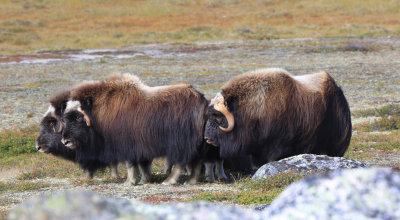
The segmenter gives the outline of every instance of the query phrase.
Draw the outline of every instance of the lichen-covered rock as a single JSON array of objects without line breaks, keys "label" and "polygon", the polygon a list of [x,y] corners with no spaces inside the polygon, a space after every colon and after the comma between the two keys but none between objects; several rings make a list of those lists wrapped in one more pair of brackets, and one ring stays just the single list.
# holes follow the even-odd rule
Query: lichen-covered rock
[{"label": "lichen-covered rock", "polygon": [[289,171],[292,171],[300,173],[317,173],[323,171],[339,169],[344,168],[352,168],[367,167],[367,165],[363,163],[354,160],[341,157],[330,157],[325,155],[303,154],[268,163],[259,168],[253,176],[252,179],[259,179],[266,178],[270,176]]},{"label": "lichen-covered rock", "polygon": [[172,219],[266,219],[270,220],[287,219],[371,219],[400,219],[400,174],[389,169],[367,168],[337,170],[324,175],[310,177],[290,185],[270,206],[266,205],[260,206],[252,210],[212,203],[201,202],[191,203],[169,203],[157,205],[142,202],[123,199],[108,199],[91,192],[60,192],[53,195],[44,195],[32,199],[19,205],[12,210],[9,215],[10,220],[16,219],[21,220],[30,219],[34,220],[59,219],[63,220],[80,219],[97,219],[101,220],[116,219]]},{"label": "lichen-covered rock", "polygon": [[155,219],[232,219],[262,219],[261,213],[253,210],[249,210],[212,203],[201,202],[193,203],[173,203],[156,205],[142,202],[123,199],[115,199],[105,198],[93,192],[73,192],[66,191],[51,195],[44,195],[30,200],[21,204],[13,209],[8,216],[9,220],[40,220],[55,219],[59,220],[84,219],[102,220],[115,219],[136,219],[140,220]]},{"label": "lichen-covered rock", "polygon": [[322,176],[317,176],[305,179],[291,185],[278,197],[264,213],[270,219],[356,219],[400,219],[400,174],[388,169],[359,169],[338,170]]}]

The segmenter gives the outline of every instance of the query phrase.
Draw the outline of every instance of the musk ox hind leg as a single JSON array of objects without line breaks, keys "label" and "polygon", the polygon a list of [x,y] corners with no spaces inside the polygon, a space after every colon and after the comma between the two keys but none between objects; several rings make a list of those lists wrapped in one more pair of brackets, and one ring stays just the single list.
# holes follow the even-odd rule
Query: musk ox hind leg
[{"label": "musk ox hind leg", "polygon": [[112,163],[110,164],[111,174],[111,178],[117,178],[119,177],[118,172],[118,163]]},{"label": "musk ox hind leg", "polygon": [[183,170],[183,166],[179,164],[176,164],[173,169],[171,173],[166,180],[164,180],[162,184],[165,185],[173,185],[177,183],[179,177]]},{"label": "musk ox hind leg", "polygon": [[124,184],[127,186],[136,185],[138,180],[139,171],[138,166],[134,165],[132,162],[128,162],[127,160],[126,164],[127,170],[127,178]]}]

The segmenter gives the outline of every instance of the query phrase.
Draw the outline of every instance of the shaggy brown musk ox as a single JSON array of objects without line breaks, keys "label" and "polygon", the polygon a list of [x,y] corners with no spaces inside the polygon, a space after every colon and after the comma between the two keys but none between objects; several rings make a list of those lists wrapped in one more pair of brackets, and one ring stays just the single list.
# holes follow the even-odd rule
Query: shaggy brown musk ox
[{"label": "shaggy brown musk ox", "polygon": [[[86,172],[86,178],[91,179],[95,171],[100,168],[107,166],[108,165],[97,161],[87,161],[76,157],[75,150],[70,149],[63,145],[61,141],[62,137],[61,133],[63,129],[61,118],[66,107],[68,100],[70,96],[70,90],[63,90],[58,92],[50,98],[50,105],[47,111],[44,115],[40,123],[40,133],[36,140],[36,149],[43,153],[49,153],[62,158],[70,161],[77,162]],[[111,164],[111,176],[115,178],[118,176],[117,168],[117,164]]]},{"label": "shaggy brown musk ox", "polygon": [[[169,86],[150,87],[143,84],[136,76],[126,74],[112,76],[102,81],[85,83],[78,86],[71,91],[71,99],[68,103],[63,119],[66,123],[63,133],[63,141],[65,145],[76,150],[78,154],[89,155],[106,163],[114,161],[123,162],[127,161],[132,164],[145,163],[157,157],[167,156],[168,161],[176,167],[163,184],[175,184],[184,166],[188,164],[194,168],[188,183],[195,183],[201,166],[199,156],[204,144],[204,136],[205,120],[208,103],[202,94],[194,89],[191,85],[183,83]],[[128,171],[128,182],[136,177],[133,171]]]},{"label": "shaggy brown musk ox", "polygon": [[322,72],[299,76],[293,76],[283,69],[263,69],[245,73],[233,78],[222,87],[221,91],[212,101],[209,106],[205,135],[207,142],[220,147],[220,153],[222,157],[226,157],[244,154],[251,154],[258,166],[271,161],[303,153],[324,154],[331,156],[343,156],[349,145],[352,129],[349,106],[341,89],[329,74]]}]

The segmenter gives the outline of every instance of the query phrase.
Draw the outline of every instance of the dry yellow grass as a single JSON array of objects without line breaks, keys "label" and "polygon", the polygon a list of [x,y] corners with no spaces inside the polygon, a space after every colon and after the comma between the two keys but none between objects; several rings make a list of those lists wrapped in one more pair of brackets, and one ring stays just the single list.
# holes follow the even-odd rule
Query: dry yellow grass
[{"label": "dry yellow grass", "polygon": [[331,1],[327,0],[305,0],[301,1],[287,0],[280,1],[268,0],[198,0],[194,1],[186,0],[153,0],[143,1],[122,0],[116,1],[106,0],[2,0],[0,6],[0,54],[18,54],[46,50],[96,48],[125,46],[135,44],[161,42],[178,42],[241,39],[256,39],[301,37],[378,36],[396,35],[400,33],[400,2],[395,0],[382,1],[376,0]]}]

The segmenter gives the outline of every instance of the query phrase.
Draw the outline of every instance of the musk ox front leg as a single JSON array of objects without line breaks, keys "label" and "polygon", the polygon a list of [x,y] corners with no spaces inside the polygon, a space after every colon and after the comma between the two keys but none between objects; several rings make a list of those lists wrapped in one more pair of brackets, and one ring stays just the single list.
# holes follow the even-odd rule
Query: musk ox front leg
[{"label": "musk ox front leg", "polygon": [[215,164],[214,162],[205,162],[204,164],[205,168],[205,172],[206,180],[207,182],[211,183],[215,182],[214,172],[214,168]]},{"label": "musk ox front leg", "polygon": [[166,180],[164,180],[162,184],[165,185],[173,185],[177,183],[178,179],[181,174],[183,170],[183,166],[178,164],[177,163],[174,167],[174,168],[169,176]]},{"label": "musk ox front leg", "polygon": [[88,170],[86,170],[85,174],[86,172],[86,174],[85,178],[88,179],[93,179],[94,173],[94,171]]},{"label": "musk ox front leg", "polygon": [[138,179],[139,171],[138,167],[131,162],[126,161],[127,173],[127,178],[124,184],[128,186],[135,185],[137,184]]},{"label": "musk ox front leg", "polygon": [[228,178],[224,172],[223,164],[223,160],[217,160],[216,163],[216,170],[215,172],[218,179],[218,180],[227,181],[228,179]]},{"label": "musk ox front leg", "polygon": [[110,164],[111,174],[111,178],[117,178],[119,177],[118,172],[118,163],[112,163]]}]

